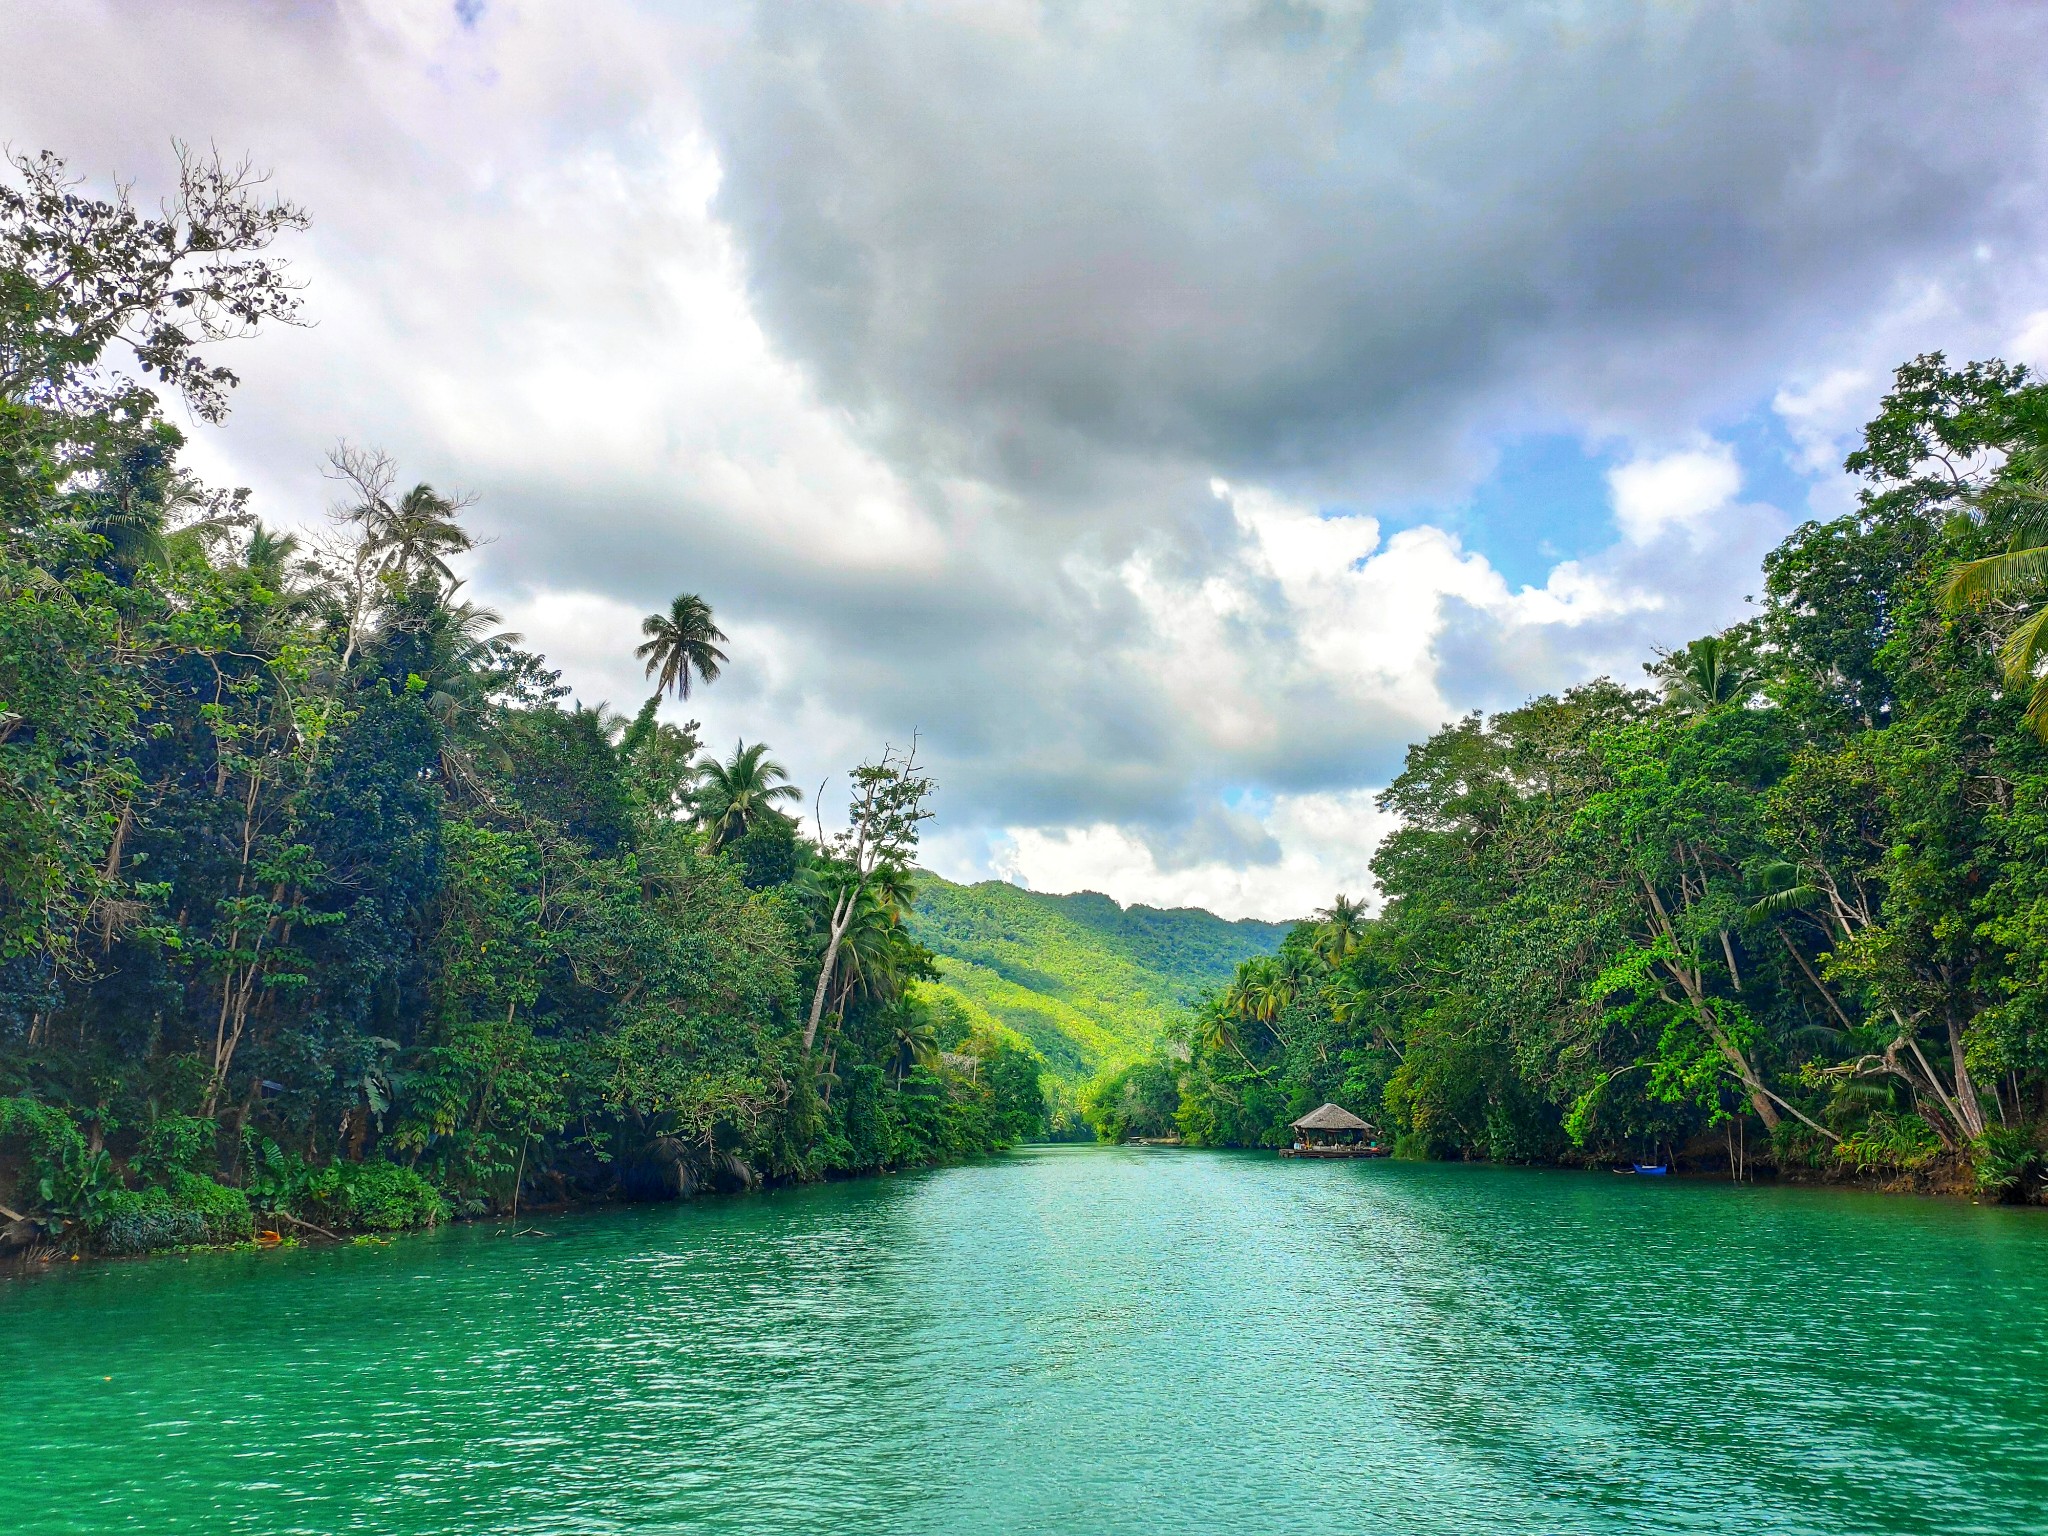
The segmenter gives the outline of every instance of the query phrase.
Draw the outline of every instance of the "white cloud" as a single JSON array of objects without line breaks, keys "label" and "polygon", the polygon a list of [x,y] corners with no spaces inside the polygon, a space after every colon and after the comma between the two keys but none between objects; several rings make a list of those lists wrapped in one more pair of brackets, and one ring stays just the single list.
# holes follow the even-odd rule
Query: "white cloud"
[{"label": "white cloud", "polygon": [[1053,891],[1100,890],[1125,902],[1164,906],[1196,905],[1226,916],[1286,920],[1304,917],[1338,891],[1373,897],[1370,858],[1395,821],[1374,806],[1372,790],[1279,796],[1260,820],[1279,844],[1280,856],[1267,862],[1217,860],[1163,867],[1157,848],[1132,829],[1104,823],[1056,829],[1014,828],[1000,841],[991,858],[992,873],[1035,889]]},{"label": "white cloud", "polygon": [[1716,443],[1653,457],[1640,457],[1610,470],[1607,476],[1616,523],[1627,540],[1645,545],[1677,530],[1696,537],[1707,517],[1730,503],[1741,489],[1742,475],[1732,447]]},{"label": "white cloud", "polygon": [[1878,395],[1879,381],[1868,369],[1838,366],[1807,386],[1788,384],[1777,391],[1771,404],[1795,444],[1795,465],[1806,474],[1819,476],[1833,473],[1846,453],[1848,440],[1868,416],[1870,404]]}]

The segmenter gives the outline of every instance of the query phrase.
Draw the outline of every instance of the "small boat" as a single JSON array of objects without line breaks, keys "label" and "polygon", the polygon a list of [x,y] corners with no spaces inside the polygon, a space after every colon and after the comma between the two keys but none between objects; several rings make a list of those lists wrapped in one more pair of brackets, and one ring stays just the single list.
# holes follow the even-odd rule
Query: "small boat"
[{"label": "small boat", "polygon": [[1640,1163],[1631,1163],[1633,1174],[1644,1176],[1666,1176],[1669,1170],[1667,1165],[1648,1165]]}]

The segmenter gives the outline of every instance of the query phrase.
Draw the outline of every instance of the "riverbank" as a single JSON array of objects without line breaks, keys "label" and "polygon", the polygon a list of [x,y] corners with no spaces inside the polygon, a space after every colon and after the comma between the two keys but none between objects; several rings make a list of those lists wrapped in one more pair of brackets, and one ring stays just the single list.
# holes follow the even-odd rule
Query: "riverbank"
[{"label": "riverbank", "polygon": [[[1690,1163],[1682,1159],[1664,1164],[1670,1171],[1664,1176],[1673,1181],[1770,1188],[1795,1188],[1890,1196],[1911,1196],[1981,1205],[2048,1208],[2048,1185],[2035,1180],[2000,1195],[1986,1195],[1970,1165],[1953,1160],[1918,1169],[1858,1172],[1849,1168],[1745,1164],[1739,1178],[1732,1176],[1728,1163]],[[1394,1153],[1390,1161],[1515,1169],[1637,1177],[1632,1165],[1593,1159],[1492,1163],[1482,1159],[1447,1158],[1428,1159]],[[1285,1157],[1285,1149],[1250,1147],[1202,1147],[1170,1137],[1131,1137],[1118,1145]]]},{"label": "riverbank", "polygon": [[805,1177],[763,1177],[736,1158],[722,1161],[723,1180],[690,1181],[670,1194],[633,1197],[615,1190],[581,1199],[532,1200],[510,1210],[455,1210],[423,1181],[408,1184],[422,1195],[382,1208],[376,1225],[332,1228],[284,1212],[239,1208],[249,1221],[247,1230],[216,1240],[104,1244],[81,1223],[65,1244],[60,1235],[5,1238],[28,1225],[18,1218],[0,1230],[0,1277],[23,1277],[67,1264],[174,1257],[210,1252],[280,1252],[346,1245],[381,1245],[398,1236],[417,1234],[443,1227],[492,1226],[513,1230],[537,1220],[697,1201],[730,1199],[808,1184],[853,1181],[970,1164],[1012,1150],[1010,1142],[900,1166],[812,1173]]}]

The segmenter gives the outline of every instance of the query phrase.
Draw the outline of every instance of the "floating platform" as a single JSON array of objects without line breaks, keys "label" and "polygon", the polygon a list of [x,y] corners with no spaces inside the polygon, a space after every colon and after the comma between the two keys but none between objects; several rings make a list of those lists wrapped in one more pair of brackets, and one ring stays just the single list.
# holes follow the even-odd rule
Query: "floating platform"
[{"label": "floating platform", "polygon": [[1375,1145],[1308,1147],[1299,1148],[1289,1147],[1279,1149],[1278,1155],[1284,1158],[1336,1159],[1382,1158],[1390,1155],[1389,1149]]}]

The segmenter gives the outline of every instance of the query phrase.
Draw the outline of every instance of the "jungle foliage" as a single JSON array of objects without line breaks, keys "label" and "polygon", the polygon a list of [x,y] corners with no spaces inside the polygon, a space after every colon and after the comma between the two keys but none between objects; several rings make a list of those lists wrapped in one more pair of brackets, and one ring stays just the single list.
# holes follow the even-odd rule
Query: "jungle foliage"
[{"label": "jungle foliage", "polygon": [[1380,803],[1401,820],[1375,859],[1381,915],[1343,898],[1290,933],[1277,956],[1249,960],[1149,1056],[1092,1084],[1086,1110],[1099,1135],[1170,1134],[1217,1145],[1281,1146],[1292,1118],[1328,1099],[1364,1114],[1413,1156],[1535,1161],[1679,1157],[1695,1165],[1813,1169],[1962,1184],[2007,1197],[2039,1187],[2048,1110],[2048,656],[2048,386],[1994,361],[1954,369],[1937,353],[1904,364],[1846,467],[1866,482],[1852,513],[1799,527],[1765,561],[1763,601],[1755,618],[1646,663],[1644,687],[1601,679],[1499,714],[1462,718],[1415,747]]},{"label": "jungle foliage", "polygon": [[48,156],[17,160],[0,192],[0,1213],[9,1242],[127,1252],[281,1232],[382,1231],[534,1202],[673,1195],[977,1155],[1042,1129],[1041,1060],[1017,1037],[919,993],[933,957],[907,930],[917,828],[934,787],[912,754],[890,749],[856,770],[848,835],[808,839],[782,807],[795,791],[758,744],[721,761],[656,706],[717,678],[725,637],[694,593],[648,619],[638,651],[658,691],[631,717],[569,701],[556,673],[463,592],[464,499],[405,482],[383,454],[343,445],[327,466],[340,495],[317,539],[266,527],[242,494],[209,490],[186,470],[161,394],[219,421],[235,384],[212,344],[297,317],[298,294],[271,245],[306,222],[245,169],[187,158],[178,197],[157,213],[85,192]]}]

